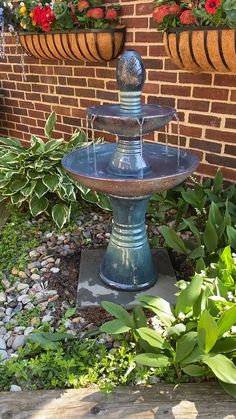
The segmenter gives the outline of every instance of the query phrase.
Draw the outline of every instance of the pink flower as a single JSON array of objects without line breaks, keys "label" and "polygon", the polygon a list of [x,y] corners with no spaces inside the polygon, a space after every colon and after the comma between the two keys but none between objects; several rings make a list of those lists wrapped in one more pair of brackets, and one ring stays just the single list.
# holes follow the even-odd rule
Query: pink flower
[{"label": "pink flower", "polygon": [[185,25],[187,25],[196,24],[197,22],[196,18],[193,14],[191,10],[186,10],[182,12],[180,16],[180,22]]},{"label": "pink flower", "polygon": [[95,9],[91,9],[91,17],[95,19],[103,19],[104,17],[104,12],[102,8],[93,8]]},{"label": "pink flower", "polygon": [[116,20],[118,15],[117,11],[113,8],[111,8],[107,10],[105,17],[105,19],[110,20]]},{"label": "pink flower", "polygon": [[154,9],[153,13],[153,17],[154,19],[158,24],[163,22],[164,17],[170,14],[169,11],[169,5],[163,5]]}]

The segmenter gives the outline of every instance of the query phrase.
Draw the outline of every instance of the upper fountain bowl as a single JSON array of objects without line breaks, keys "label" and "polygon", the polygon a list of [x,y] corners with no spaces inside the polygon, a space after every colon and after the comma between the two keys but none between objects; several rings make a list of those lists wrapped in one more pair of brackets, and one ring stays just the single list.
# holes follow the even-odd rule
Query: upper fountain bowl
[{"label": "upper fountain bowl", "polygon": [[129,114],[122,109],[120,105],[102,105],[100,106],[93,106],[88,108],[86,112],[93,122],[93,127],[97,129],[104,130],[120,137],[133,138],[142,136],[142,135],[150,133],[162,127],[170,122],[176,116],[176,110],[172,107],[156,105],[141,105],[141,111],[135,114]]}]

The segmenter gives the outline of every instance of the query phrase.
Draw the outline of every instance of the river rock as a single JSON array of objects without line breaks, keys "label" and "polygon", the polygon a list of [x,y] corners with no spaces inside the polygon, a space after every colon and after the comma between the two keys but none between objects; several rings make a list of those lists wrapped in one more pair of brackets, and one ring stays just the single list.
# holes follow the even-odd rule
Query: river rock
[{"label": "river rock", "polygon": [[17,350],[19,347],[23,347],[25,345],[25,341],[26,337],[23,335],[17,335],[17,337],[16,335],[12,344],[12,348],[13,350]]},{"label": "river rock", "polygon": [[6,345],[5,341],[1,336],[0,338],[0,349],[4,349],[5,350],[6,349]]},{"label": "river rock", "polygon": [[6,299],[6,293],[4,291],[0,291],[0,304],[6,302],[7,297]]},{"label": "river rock", "polygon": [[18,392],[22,391],[21,387],[17,385],[12,384],[10,387],[10,391],[13,392]]}]

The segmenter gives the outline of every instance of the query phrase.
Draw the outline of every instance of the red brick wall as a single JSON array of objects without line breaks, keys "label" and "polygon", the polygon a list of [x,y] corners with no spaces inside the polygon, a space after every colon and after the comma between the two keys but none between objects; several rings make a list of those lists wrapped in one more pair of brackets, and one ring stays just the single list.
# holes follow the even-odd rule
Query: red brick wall
[{"label": "red brick wall", "polygon": [[[198,174],[214,176],[218,167],[222,167],[226,180],[236,180],[236,75],[232,74],[212,74],[208,73],[194,74],[178,70],[166,56],[162,43],[162,34],[157,32],[153,25],[151,17],[152,7],[152,2],[148,0],[140,1],[120,0],[123,7],[123,19],[128,29],[126,43],[126,48],[131,48],[136,50],[143,56],[146,67],[146,82],[143,94],[143,103],[156,103],[174,106],[178,111],[180,122],[181,145],[199,154],[202,162],[199,168]],[[42,136],[45,119],[53,109],[57,112],[58,120],[55,137],[63,135],[66,140],[76,127],[85,127],[85,107],[92,105],[118,101],[115,79],[115,68],[116,62],[92,65],[69,61],[67,62],[40,61],[34,58],[25,56],[24,61],[28,81],[24,81],[23,77],[20,54],[16,54],[16,39],[9,35],[6,40],[6,59],[0,63],[0,72],[5,98],[0,100],[0,135],[19,137],[27,144],[31,134]],[[170,144],[177,144],[177,125],[174,121],[169,126],[168,140]],[[163,130],[147,137],[156,141],[164,142],[166,137]]]}]

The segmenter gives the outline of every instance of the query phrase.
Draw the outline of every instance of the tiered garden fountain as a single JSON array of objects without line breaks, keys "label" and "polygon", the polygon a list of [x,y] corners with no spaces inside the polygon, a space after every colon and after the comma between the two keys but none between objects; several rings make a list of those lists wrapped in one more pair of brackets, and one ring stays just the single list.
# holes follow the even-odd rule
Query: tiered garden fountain
[{"label": "tiered garden fountain", "polygon": [[199,159],[189,152],[181,149],[160,144],[143,142],[143,135],[154,131],[162,127],[175,117],[176,113],[174,108],[155,105],[149,105],[141,104],[141,92],[145,78],[145,69],[141,58],[135,51],[126,51],[119,60],[117,71],[117,81],[120,92],[120,104],[96,106],[87,109],[87,113],[93,123],[94,128],[105,130],[118,136],[118,143],[105,143],[79,149],[73,151],[63,159],[63,166],[68,173],[80,183],[95,191],[103,192],[109,195],[113,207],[114,217],[110,242],[100,266],[100,279],[111,287],[119,290],[134,291],[142,290],[151,287],[156,281],[158,277],[154,266],[146,232],[145,219],[146,208],[151,195],[171,188],[182,182],[195,170],[199,163]]}]

